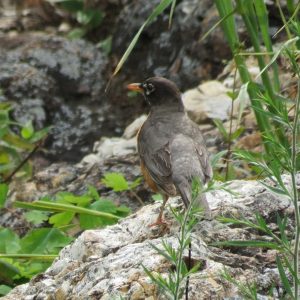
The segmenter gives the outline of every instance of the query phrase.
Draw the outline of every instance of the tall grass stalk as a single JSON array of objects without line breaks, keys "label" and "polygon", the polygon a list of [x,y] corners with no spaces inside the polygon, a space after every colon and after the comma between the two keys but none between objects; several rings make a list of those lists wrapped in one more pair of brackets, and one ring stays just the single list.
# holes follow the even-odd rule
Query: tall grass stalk
[{"label": "tall grass stalk", "polygon": [[262,134],[265,149],[268,154],[272,154],[272,149],[266,141],[275,134],[276,138],[284,145],[288,146],[288,142],[283,130],[282,126],[275,121],[270,119],[263,114],[264,107],[258,99],[261,92],[265,94],[272,100],[272,105],[267,105],[267,109],[272,113],[283,108],[281,100],[278,96],[278,92],[280,87],[279,82],[278,67],[275,59],[272,64],[272,78],[268,72],[263,72],[261,75],[263,85],[262,86],[252,80],[246,65],[244,57],[240,55],[242,44],[239,39],[237,32],[237,26],[233,15],[224,18],[236,9],[242,18],[254,49],[254,53],[262,53],[260,44],[264,45],[269,55],[258,55],[256,56],[260,70],[265,69],[267,65],[266,56],[271,60],[273,56],[273,52],[272,43],[268,33],[268,16],[266,6],[263,0],[235,0],[236,8],[231,1],[221,0],[215,0],[216,5],[219,12],[220,17],[225,19],[222,26],[231,50],[243,84],[248,84],[248,91],[254,111],[259,129]]},{"label": "tall grass stalk", "polygon": [[297,142],[299,125],[300,103],[300,68],[297,62],[293,53],[288,49],[285,50],[291,62],[293,69],[298,77],[298,91],[295,103],[295,110],[292,131],[291,159],[291,169],[292,189],[293,205],[294,203],[296,230],[295,236],[294,255],[294,271],[296,272],[296,276],[294,279],[294,292],[296,299],[299,295],[299,257],[300,235],[300,225],[299,204],[299,200],[297,186],[296,182],[297,166],[297,155],[299,151],[297,147]]},{"label": "tall grass stalk", "polygon": [[[299,193],[297,189],[296,176],[298,171],[299,147],[299,128],[300,106],[300,67],[297,61],[296,51],[292,50],[287,45],[283,50],[291,66],[292,70],[298,78],[298,92],[295,99],[293,120],[291,121],[289,116],[287,106],[282,110],[275,113],[265,111],[261,113],[271,118],[275,119],[283,125],[291,139],[289,147],[283,145],[274,138],[269,138],[268,143],[273,149],[273,156],[264,155],[264,160],[258,161],[251,152],[236,150],[235,155],[239,158],[246,160],[260,170],[262,174],[269,178],[272,184],[264,182],[261,183],[275,193],[286,196],[294,206],[295,218],[295,230],[292,244],[287,238],[285,234],[286,228],[286,221],[282,222],[279,218],[278,224],[281,234],[279,238],[269,229],[264,221],[259,217],[256,225],[248,222],[244,223],[252,227],[264,232],[269,235],[278,246],[276,246],[277,250],[281,252],[282,256],[276,259],[277,265],[282,283],[286,293],[293,299],[299,299],[300,296],[299,291],[299,261],[300,239],[300,224],[299,201]],[[287,189],[281,177],[282,172],[289,174],[291,179],[291,187]],[[293,285],[290,285],[287,274],[285,273],[289,273],[293,279]],[[264,95],[259,99],[264,103],[269,101]],[[244,246],[241,241],[238,246]],[[243,221],[238,224],[243,225]]]},{"label": "tall grass stalk", "polygon": [[[177,300],[182,299],[185,290],[185,299],[188,300],[189,297],[188,292],[190,275],[198,271],[200,263],[193,266],[190,265],[191,261],[191,234],[194,227],[198,222],[200,217],[202,216],[202,212],[201,208],[196,207],[196,201],[202,192],[200,183],[196,180],[193,181],[193,192],[192,201],[187,209],[184,213],[175,211],[177,210],[171,208],[171,212],[180,225],[180,231],[177,237],[178,243],[178,247],[171,246],[173,245],[162,240],[163,249],[161,249],[152,244],[150,244],[158,253],[164,257],[174,266],[174,270],[169,271],[167,278],[165,278],[159,274],[153,274],[143,265],[144,270],[149,277],[161,290],[165,295],[171,299]],[[184,253],[187,249],[189,254],[188,260],[188,264],[185,263],[184,258]],[[184,288],[184,282],[186,283]]]}]

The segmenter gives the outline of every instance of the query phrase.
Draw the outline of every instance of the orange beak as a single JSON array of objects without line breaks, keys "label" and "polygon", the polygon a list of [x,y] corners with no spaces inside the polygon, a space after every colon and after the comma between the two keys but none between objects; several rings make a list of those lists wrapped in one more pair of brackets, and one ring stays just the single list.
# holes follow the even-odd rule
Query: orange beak
[{"label": "orange beak", "polygon": [[140,83],[132,83],[128,85],[127,84],[127,89],[131,91],[134,91],[143,93],[143,90]]}]

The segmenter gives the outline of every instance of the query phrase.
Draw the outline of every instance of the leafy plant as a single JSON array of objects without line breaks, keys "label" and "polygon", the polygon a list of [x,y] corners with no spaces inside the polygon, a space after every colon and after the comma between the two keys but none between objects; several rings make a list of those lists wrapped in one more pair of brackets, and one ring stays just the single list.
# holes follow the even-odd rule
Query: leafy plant
[{"label": "leafy plant", "polygon": [[168,24],[171,24],[171,22],[174,10],[176,4],[176,0],[162,0],[153,10],[152,12],[145,22],[143,23],[138,31],[133,38],[127,49],[120,60],[115,69],[113,75],[114,76],[119,72],[125,62],[128,58],[135,46],[138,41],[139,38],[145,27],[150,24],[153,20],[172,4],[171,9],[169,21],[170,23]]},{"label": "leafy plant", "polygon": [[[18,176],[31,174],[31,167],[28,158],[23,157],[24,153],[30,153],[29,155],[38,148],[39,144],[45,137],[48,134],[50,127],[35,132],[31,120],[24,125],[10,119],[10,112],[12,108],[9,102],[2,102],[0,105],[0,183],[4,181],[7,182],[11,175],[18,171]],[[3,200],[0,195],[0,202],[0,204]],[[12,130],[14,126],[15,130]]]},{"label": "leafy plant", "polygon": [[100,25],[104,17],[104,12],[98,9],[93,8],[89,8],[85,0],[55,0],[55,3],[59,3],[61,7],[74,15],[75,18],[80,27],[74,28],[69,34],[69,38],[74,39],[81,38],[87,34],[87,33],[96,28]]},{"label": "leafy plant", "polygon": [[21,238],[9,228],[0,228],[0,238],[1,242],[0,247],[0,294],[5,295],[15,285],[26,281],[36,274],[45,270],[57,255],[61,248],[72,242],[73,238],[66,236],[61,230],[54,228],[43,228],[33,229]]},{"label": "leafy plant", "polygon": [[[255,113],[258,126],[262,136],[267,154],[272,155],[272,148],[267,141],[270,138],[274,138],[283,145],[288,146],[288,140],[284,133],[284,129],[276,119],[271,119],[264,113],[265,109],[273,114],[284,109],[284,105],[282,101],[282,97],[279,93],[280,85],[278,67],[276,60],[276,56],[273,50],[272,42],[269,35],[268,12],[265,4],[263,0],[255,1],[235,0],[235,7],[232,1],[215,0],[215,2],[221,18],[224,18],[222,26],[235,60],[242,82],[247,85],[247,89]],[[254,49],[253,54],[257,59],[258,64],[261,71],[260,75],[262,80],[263,85],[259,84],[252,79],[245,63],[243,48],[237,33],[237,28],[232,11],[234,11],[242,17]],[[261,94],[271,100],[270,105],[265,106],[259,100]],[[267,51],[263,53],[261,43]],[[269,65],[268,60],[272,62]],[[250,54],[249,50],[247,53]]]},{"label": "leafy plant", "polygon": [[144,205],[144,203],[134,190],[140,183],[142,178],[140,177],[139,177],[132,182],[128,182],[125,177],[121,173],[113,172],[111,173],[106,173],[102,179],[101,181],[106,187],[110,188],[115,192],[128,192],[139,201],[141,205]]},{"label": "leafy plant", "polygon": [[28,203],[17,201],[13,205],[30,210],[25,215],[25,219],[35,225],[47,225],[51,224],[54,228],[47,228],[43,227],[31,230],[25,236],[21,238],[10,229],[4,228],[0,228],[0,270],[0,294],[5,295],[14,286],[22,282],[29,280],[32,276],[45,270],[51,263],[61,249],[72,241],[72,237],[67,236],[64,230],[74,226],[78,223],[81,229],[85,229],[98,228],[107,225],[116,223],[119,219],[127,215],[130,211],[127,207],[115,205],[111,200],[101,198],[94,187],[89,186],[87,192],[80,196],[67,192],[58,192],[53,198],[45,197],[38,201]]},{"label": "leafy plant", "polygon": [[[167,277],[165,277],[160,274],[152,272],[143,265],[144,270],[149,277],[161,290],[164,294],[172,299],[181,299],[185,291],[187,300],[188,298],[188,284],[190,275],[197,272],[201,266],[201,262],[200,262],[191,267],[191,249],[192,231],[194,227],[199,221],[202,216],[202,209],[195,206],[195,201],[202,191],[200,191],[200,183],[196,180],[193,181],[193,199],[187,210],[183,213],[170,208],[173,215],[180,225],[180,231],[177,237],[178,245],[174,246],[170,243],[162,241],[162,249],[152,244],[149,245],[159,254],[161,255],[173,266],[174,270],[170,270]],[[185,263],[184,256],[184,251],[189,250],[188,264]]]},{"label": "leafy plant", "polygon": [[[277,223],[279,230],[279,235],[275,234],[267,225],[265,220],[260,216],[256,214],[256,222],[252,222],[248,220],[224,219],[223,221],[250,227],[255,229],[261,231],[271,237],[274,241],[224,241],[217,244],[222,245],[241,247],[261,247],[275,249],[280,252],[276,260],[277,266],[284,289],[291,299],[298,299],[299,295],[299,258],[300,236],[299,194],[297,189],[296,180],[296,175],[299,167],[298,163],[300,155],[299,146],[299,126],[300,104],[300,68],[296,58],[296,51],[291,51],[290,47],[286,47],[281,50],[289,60],[291,67],[298,79],[298,93],[295,100],[294,111],[292,121],[287,106],[289,101],[282,101],[282,108],[279,112],[266,94],[261,94],[259,99],[262,104],[273,106],[272,111],[261,111],[262,116],[267,116],[274,120],[284,128],[286,135],[290,135],[290,143],[287,145],[280,142],[275,135],[265,137],[265,143],[268,143],[271,155],[265,154],[258,156],[248,151],[235,150],[235,156],[246,161],[255,167],[255,170],[263,177],[267,177],[269,181],[260,181],[263,185],[273,192],[287,197],[294,206],[295,214],[295,230],[289,238],[286,232],[287,217],[281,218],[277,215]],[[282,172],[289,174],[291,179],[291,186],[286,186],[282,179]],[[293,284],[287,279],[293,277]]]},{"label": "leafy plant", "polygon": [[257,290],[256,283],[248,283],[250,282],[243,283],[239,281],[232,277],[232,276],[226,268],[224,268],[222,275],[223,278],[237,287],[243,297],[245,297],[244,299],[258,300]]},{"label": "leafy plant", "polygon": [[89,185],[87,193],[79,196],[68,192],[58,192],[53,198],[45,197],[38,201],[35,201],[31,203],[17,201],[13,204],[18,207],[36,210],[49,211],[53,212],[49,217],[36,212],[29,215],[31,222],[36,223],[38,218],[42,223],[46,220],[56,228],[69,225],[74,222],[78,217],[80,228],[84,229],[88,229],[105,226],[107,225],[116,223],[119,219],[126,216],[130,211],[130,209],[123,205],[119,206],[115,205],[111,200],[101,198],[95,188]]}]

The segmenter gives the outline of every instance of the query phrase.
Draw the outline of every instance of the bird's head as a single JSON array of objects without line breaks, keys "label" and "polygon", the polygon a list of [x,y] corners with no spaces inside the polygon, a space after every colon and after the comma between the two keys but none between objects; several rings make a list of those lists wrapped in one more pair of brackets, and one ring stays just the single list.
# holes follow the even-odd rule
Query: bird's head
[{"label": "bird's head", "polygon": [[171,81],[162,77],[153,77],[148,79],[141,83],[133,83],[128,85],[127,88],[132,91],[136,91],[142,93],[148,103],[152,107],[168,106],[174,107],[178,107],[179,111],[183,109],[183,106],[181,98],[181,94],[179,90],[175,84]]}]

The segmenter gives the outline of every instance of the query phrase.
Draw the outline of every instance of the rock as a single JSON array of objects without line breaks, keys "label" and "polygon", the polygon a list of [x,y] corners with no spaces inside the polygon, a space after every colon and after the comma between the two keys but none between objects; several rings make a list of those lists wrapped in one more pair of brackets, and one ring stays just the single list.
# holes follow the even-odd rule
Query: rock
[{"label": "rock", "polygon": [[[201,36],[217,22],[218,18],[215,7],[212,2],[207,0],[197,1],[184,0],[177,4],[175,10],[171,28],[168,30],[169,15],[168,10],[156,18],[144,31],[131,56],[126,64],[126,70],[122,71],[130,76],[134,75],[136,79],[144,79],[151,76],[164,76],[176,82],[182,90],[192,86],[204,79],[212,78],[213,74],[218,74],[222,68],[222,60],[230,57],[230,52],[228,46],[220,28],[215,29],[205,41],[200,40]],[[114,53],[120,57],[128,46],[129,42],[160,1],[156,0],[151,2],[144,0],[143,1],[131,2],[123,8],[119,16],[113,37],[113,43],[112,48]]]},{"label": "rock", "polygon": [[129,154],[137,154],[137,140],[136,136],[142,125],[148,116],[142,115],[125,128],[122,138],[113,137],[111,138],[106,137],[102,137],[99,142],[94,143],[93,153],[89,154],[82,159],[82,162],[91,165],[95,163],[100,162],[104,160],[112,157],[116,157],[125,156]]},{"label": "rock", "polygon": [[238,142],[236,143],[236,147],[241,149],[254,151],[257,152],[261,153],[263,150],[261,135],[259,132],[254,132],[254,133],[246,135],[240,138]]},{"label": "rock", "polygon": [[196,123],[203,123],[209,120],[215,119],[226,120],[228,119],[232,103],[231,98],[227,94],[229,90],[220,82],[216,81],[209,81],[199,85],[197,88],[186,91],[183,95],[183,101],[188,114]]},{"label": "rock", "polygon": [[11,182],[8,197],[5,208],[0,210],[0,227],[4,227],[11,228],[21,235],[23,235],[33,226],[27,222],[24,217],[24,210],[16,209],[11,206],[15,200],[27,202],[38,200],[45,196],[54,196],[57,192],[64,191],[73,193],[76,195],[81,195],[87,192],[88,185],[94,186],[101,197],[112,200],[115,204],[119,205],[124,204],[134,212],[141,207],[138,197],[142,198],[144,203],[151,201],[151,193],[142,180],[140,185],[134,189],[135,194],[127,191],[117,193],[106,187],[101,181],[106,173],[114,172],[123,174],[127,181],[132,182],[141,176],[139,160],[136,153],[132,155],[113,157],[105,160],[93,162],[92,164],[82,163],[75,164],[65,163],[55,163],[36,173],[31,180],[24,182],[16,179]]},{"label": "rock", "polygon": [[3,93],[2,101],[10,101],[14,104],[13,116],[17,121],[23,123],[32,119],[37,129],[52,125],[53,129],[46,146],[49,154],[53,156],[59,156],[59,160],[68,160],[79,161],[83,154],[88,153],[94,140],[101,135],[103,128],[103,122],[107,122],[107,118],[111,118],[107,112],[106,98],[104,92],[106,81],[105,77],[107,58],[93,45],[82,40],[71,41],[61,37],[42,35],[21,35],[11,39],[0,35],[0,44],[2,48],[0,55],[0,86]]},{"label": "rock", "polygon": [[86,156],[82,160],[83,163],[93,164],[114,156],[116,157],[131,154],[137,152],[137,146],[136,137],[130,139],[118,138],[110,138],[104,137],[98,142],[96,142],[93,149],[95,153],[90,154]]},{"label": "rock", "polygon": [[[156,219],[160,205],[156,203],[144,207],[134,214],[122,220],[118,224],[98,230],[88,230],[83,233],[70,245],[64,248],[48,270],[44,273],[39,275],[26,284],[16,287],[6,296],[4,300],[25,299],[49,299],[55,295],[56,299],[112,299],[117,296],[128,299],[164,299],[159,291],[144,272],[142,264],[153,273],[160,273],[165,278],[172,267],[168,261],[150,246],[150,242],[157,247],[162,248],[162,241],[169,243],[176,248],[178,244],[177,236],[179,228],[169,209],[166,209],[166,218],[169,223],[169,230],[161,237],[162,231],[147,226]],[[275,260],[276,256],[276,250],[263,251],[253,248],[240,248],[239,252],[233,251],[233,247],[226,247],[220,248],[207,245],[217,241],[232,240],[254,240],[267,238],[260,232],[260,235],[247,227],[241,228],[220,223],[216,219],[211,221],[205,220],[197,224],[191,237],[192,241],[192,259],[201,263],[201,267],[197,272],[190,276],[189,293],[189,299],[193,300],[210,299],[231,299],[235,297],[240,297],[237,288],[225,280],[222,275],[225,266],[227,271],[235,280],[245,283],[256,282],[258,291],[265,300],[264,292],[275,286],[278,292],[280,288],[280,282]],[[290,201],[281,195],[274,194],[256,181],[233,181],[227,188],[235,192],[234,194],[219,190],[209,193],[207,197],[214,215],[243,217],[252,220],[257,212],[262,215],[270,226],[274,226],[274,215],[278,212],[284,214],[293,215]],[[173,197],[168,203],[174,207],[182,207],[182,200]],[[293,231],[293,220],[287,224],[289,232]],[[289,177],[283,175],[283,182],[288,185],[290,181]],[[274,295],[274,299],[279,299],[282,295]],[[300,175],[296,181],[300,184]]]},{"label": "rock", "polygon": [[128,126],[126,128],[124,131],[123,136],[123,138],[128,139],[135,137],[143,124],[145,121],[147,117],[146,115],[143,115],[139,117],[133,122]]}]

